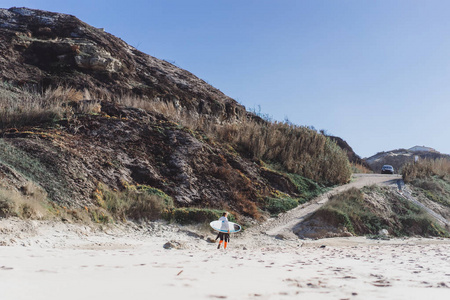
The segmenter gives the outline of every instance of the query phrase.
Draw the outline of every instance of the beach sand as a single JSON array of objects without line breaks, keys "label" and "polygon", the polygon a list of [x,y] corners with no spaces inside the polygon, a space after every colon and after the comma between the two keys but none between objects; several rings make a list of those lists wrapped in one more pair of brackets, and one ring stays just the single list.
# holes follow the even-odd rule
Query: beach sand
[{"label": "beach sand", "polygon": [[112,226],[102,228],[48,221],[24,221],[16,219],[1,219],[0,225],[0,299],[66,300],[75,299],[303,299],[450,299],[450,240],[418,238],[375,240],[359,237],[338,238],[315,240],[278,240],[263,233],[237,234],[232,236],[228,249],[217,249],[217,243],[207,242],[208,238],[214,239],[216,235],[204,226],[182,226],[157,222],[137,226],[133,224]]}]

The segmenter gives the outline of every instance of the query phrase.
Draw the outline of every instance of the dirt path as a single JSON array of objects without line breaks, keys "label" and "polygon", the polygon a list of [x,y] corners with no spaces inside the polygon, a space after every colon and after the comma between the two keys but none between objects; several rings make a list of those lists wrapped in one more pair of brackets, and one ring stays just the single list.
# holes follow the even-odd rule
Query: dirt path
[{"label": "dirt path", "polygon": [[337,194],[354,187],[359,188],[372,185],[389,186],[397,187],[397,183],[401,176],[399,175],[363,174],[354,174],[351,182],[345,185],[337,187],[325,193],[309,202],[299,206],[296,208],[280,215],[276,218],[270,219],[265,223],[247,230],[243,236],[250,235],[254,235],[257,233],[264,233],[267,235],[284,239],[299,239],[293,232],[293,228],[307,217],[317,210],[327,202],[331,196]]}]

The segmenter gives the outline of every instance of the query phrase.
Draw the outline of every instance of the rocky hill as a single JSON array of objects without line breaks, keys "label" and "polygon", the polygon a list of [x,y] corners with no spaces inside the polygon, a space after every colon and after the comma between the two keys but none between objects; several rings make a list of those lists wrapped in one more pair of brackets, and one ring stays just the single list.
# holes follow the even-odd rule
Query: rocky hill
[{"label": "rocky hill", "polygon": [[237,118],[246,113],[245,108],[223,93],[187,71],[143,53],[132,47],[120,39],[100,29],[91,26],[70,15],[23,8],[0,9],[0,79],[13,84],[24,85],[33,85],[39,90],[62,85],[82,90],[87,88],[92,94],[112,93],[117,95],[132,94],[146,98],[172,102],[176,105],[221,119]]},{"label": "rocky hill", "polygon": [[31,202],[39,198],[42,203],[34,205],[48,211],[48,207],[67,218],[85,210],[97,221],[112,215],[123,218],[133,215],[140,219],[142,211],[158,209],[163,214],[185,207],[191,210],[176,210],[179,221],[187,214],[194,219],[212,209],[227,209],[238,217],[256,219],[294,207],[316,195],[324,186],[344,183],[350,179],[349,163],[345,153],[329,139],[309,129],[290,125],[270,124],[247,112],[243,106],[187,71],[138,51],[118,38],[68,15],[24,8],[0,9],[0,191],[0,216],[15,215],[39,215]]},{"label": "rocky hill", "polygon": [[440,153],[432,148],[427,147],[423,146],[415,146],[408,149],[401,149],[393,150],[385,152],[380,152],[368,158],[364,159],[370,166],[373,171],[377,173],[381,172],[381,167],[386,164],[391,165],[394,167],[396,173],[398,173],[405,164],[409,162],[414,162],[415,159],[431,159],[446,158],[450,158],[450,155]]}]

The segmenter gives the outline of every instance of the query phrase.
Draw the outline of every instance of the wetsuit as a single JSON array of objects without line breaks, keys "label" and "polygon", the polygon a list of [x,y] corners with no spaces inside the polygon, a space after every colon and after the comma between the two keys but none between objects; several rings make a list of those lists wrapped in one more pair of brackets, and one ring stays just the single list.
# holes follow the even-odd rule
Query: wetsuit
[{"label": "wetsuit", "polygon": [[216,239],[219,238],[220,238],[220,243],[219,241],[218,250],[223,241],[225,242],[224,245],[225,250],[230,239],[229,228],[229,223],[227,217],[223,216],[218,220],[222,222],[220,230],[223,231],[227,231],[225,232],[219,232],[219,233]]}]

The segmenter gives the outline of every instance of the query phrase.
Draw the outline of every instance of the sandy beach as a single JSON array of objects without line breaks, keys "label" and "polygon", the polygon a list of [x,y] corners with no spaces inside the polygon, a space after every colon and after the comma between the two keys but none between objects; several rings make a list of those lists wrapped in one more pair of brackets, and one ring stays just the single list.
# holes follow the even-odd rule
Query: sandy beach
[{"label": "sandy beach", "polygon": [[0,220],[0,299],[178,299],[411,299],[444,299],[450,297],[450,240],[417,238],[378,240],[373,240],[362,237],[337,238],[316,240],[279,240],[265,234],[235,234],[227,250],[217,248],[217,243],[208,242],[216,236],[204,226],[181,226],[158,222],[137,226],[132,224],[100,228],[46,221],[24,221],[16,219]]}]

